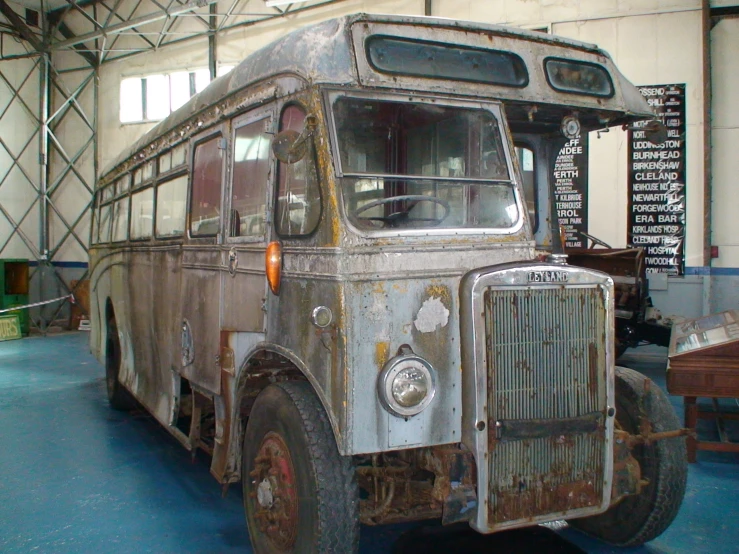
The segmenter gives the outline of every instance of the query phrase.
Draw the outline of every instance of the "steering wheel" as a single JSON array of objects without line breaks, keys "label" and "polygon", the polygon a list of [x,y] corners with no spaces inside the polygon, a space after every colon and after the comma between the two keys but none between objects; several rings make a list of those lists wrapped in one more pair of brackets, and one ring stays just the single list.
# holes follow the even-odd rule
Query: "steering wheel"
[{"label": "steering wheel", "polygon": [[426,201],[440,205],[444,210],[444,214],[438,218],[415,218],[409,217],[409,210],[391,213],[389,216],[364,217],[358,218],[365,220],[380,221],[386,224],[390,227],[398,227],[409,222],[431,222],[432,225],[439,225],[449,214],[451,209],[449,203],[441,198],[422,195],[401,195],[376,200],[368,203],[354,210],[354,215],[357,216],[362,213],[375,207],[386,204],[403,201],[416,202],[414,203]]},{"label": "steering wheel", "polygon": [[590,247],[592,250],[596,244],[605,248],[611,249],[610,245],[599,239],[583,231],[579,231],[579,234],[589,239],[592,243]]}]

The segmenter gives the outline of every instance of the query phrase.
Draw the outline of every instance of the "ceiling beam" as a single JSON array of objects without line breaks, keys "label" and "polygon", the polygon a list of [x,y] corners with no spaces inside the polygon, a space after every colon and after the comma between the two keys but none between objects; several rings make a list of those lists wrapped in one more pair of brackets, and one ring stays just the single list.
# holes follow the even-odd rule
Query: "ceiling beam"
[{"label": "ceiling beam", "polygon": [[64,17],[72,7],[72,3],[79,8],[84,8],[101,2],[101,0],[79,0],[75,2],[68,1],[69,3],[65,6],[47,12],[47,20],[52,26]]},{"label": "ceiling beam", "polygon": [[41,52],[45,52],[45,45],[38,37],[25,23],[21,18],[4,0],[0,0],[0,12],[7,18],[9,22],[21,36],[25,40],[31,44],[36,51]]},{"label": "ceiling beam", "polygon": [[[97,56],[91,53],[87,47],[83,44],[74,45],[74,49],[78,51],[78,54],[88,62],[92,67],[96,67],[99,65]],[[64,21],[60,21],[57,28],[59,33],[67,39],[70,39],[75,37],[74,33],[69,28]]]},{"label": "ceiling beam", "polygon": [[74,46],[88,41],[113,35],[129,30],[135,27],[144,25],[172,17],[191,12],[206,6],[217,2],[217,0],[199,0],[188,2],[181,7],[171,10],[163,10],[131,19],[127,21],[114,25],[109,26],[104,29],[77,36],[60,42],[52,43],[51,47],[54,49],[61,49]]}]

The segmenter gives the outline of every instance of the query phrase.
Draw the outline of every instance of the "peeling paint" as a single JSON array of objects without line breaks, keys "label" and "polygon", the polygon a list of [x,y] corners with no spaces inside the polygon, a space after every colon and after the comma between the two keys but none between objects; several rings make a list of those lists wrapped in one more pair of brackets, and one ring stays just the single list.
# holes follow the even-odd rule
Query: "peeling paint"
[{"label": "peeling paint", "polygon": [[427,333],[434,332],[437,327],[443,328],[448,324],[450,311],[445,307],[440,298],[434,296],[426,300],[423,304],[417,315],[415,322],[414,322],[416,329],[422,333]]}]

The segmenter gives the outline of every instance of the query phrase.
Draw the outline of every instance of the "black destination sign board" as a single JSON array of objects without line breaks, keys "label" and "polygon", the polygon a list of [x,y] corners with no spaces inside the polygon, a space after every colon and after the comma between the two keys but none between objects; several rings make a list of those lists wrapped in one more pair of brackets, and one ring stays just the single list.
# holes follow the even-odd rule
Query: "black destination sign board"
[{"label": "black destination sign board", "polygon": [[587,193],[588,171],[588,134],[570,140],[561,148],[555,160],[552,176],[552,180],[554,187],[554,209],[559,225],[565,230],[565,248],[587,248],[587,240],[581,235],[579,231],[587,232]]},{"label": "black destination sign board", "polygon": [[[644,86],[639,87],[640,91],[654,109],[667,128],[667,139],[663,144],[656,145],[647,140],[645,132],[637,129],[629,132],[629,178],[628,187],[629,199],[628,244],[645,249],[645,265],[647,273],[665,273],[669,275],[684,275],[684,265],[686,194],[685,100],[685,84]],[[639,122],[636,127],[644,126],[645,122]]]}]

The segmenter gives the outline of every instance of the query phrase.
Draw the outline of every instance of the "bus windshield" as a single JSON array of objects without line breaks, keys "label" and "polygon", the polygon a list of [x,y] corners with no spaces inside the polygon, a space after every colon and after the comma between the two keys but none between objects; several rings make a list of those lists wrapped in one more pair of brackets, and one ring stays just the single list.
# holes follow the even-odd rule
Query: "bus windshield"
[{"label": "bus windshield", "polygon": [[512,180],[512,172],[504,150],[500,122],[489,109],[339,96],[334,99],[333,108],[341,174],[340,180],[346,214],[352,224],[360,231],[401,231],[405,229],[509,229],[515,226],[520,217]]}]

